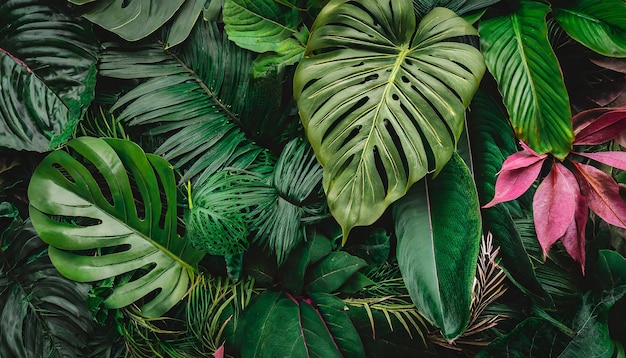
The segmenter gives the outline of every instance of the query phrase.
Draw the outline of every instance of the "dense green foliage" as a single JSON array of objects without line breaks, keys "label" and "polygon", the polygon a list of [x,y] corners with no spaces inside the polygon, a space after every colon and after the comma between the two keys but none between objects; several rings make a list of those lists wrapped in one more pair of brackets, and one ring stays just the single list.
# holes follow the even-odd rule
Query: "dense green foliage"
[{"label": "dense green foliage", "polygon": [[620,318],[626,315],[626,204],[618,191],[626,180],[626,5],[623,1],[491,0],[167,0],[0,0],[0,357],[357,357],[548,356],[623,357],[626,327]]}]

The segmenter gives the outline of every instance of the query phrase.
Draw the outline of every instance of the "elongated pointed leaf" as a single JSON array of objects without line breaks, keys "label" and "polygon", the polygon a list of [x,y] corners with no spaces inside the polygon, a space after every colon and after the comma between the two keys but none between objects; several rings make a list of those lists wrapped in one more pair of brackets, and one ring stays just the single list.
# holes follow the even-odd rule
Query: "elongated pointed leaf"
[{"label": "elongated pointed leaf", "polygon": [[426,14],[436,7],[445,7],[450,9],[461,15],[489,6],[500,1],[501,0],[421,0],[419,1],[414,1],[415,11],[419,14],[424,15]]},{"label": "elongated pointed leaf", "polygon": [[434,9],[417,24],[410,1],[390,2],[333,0],[327,5],[317,18],[312,30],[305,56],[296,70],[294,89],[306,134],[324,170],[323,182],[331,212],[343,228],[345,240],[352,227],[371,224],[382,215],[386,207],[404,195],[411,185],[428,173],[441,170],[452,154],[463,129],[464,112],[484,72],[484,65],[478,49],[458,40],[464,36],[476,36],[475,29],[451,11],[443,8]]},{"label": "elongated pointed leaf", "polygon": [[203,255],[177,236],[176,189],[173,172],[169,164],[160,157],[144,153],[136,144],[123,140],[80,137],[67,144],[77,159],[67,152],[59,150],[48,155],[36,169],[29,186],[30,214],[34,225],[43,240],[50,245],[49,254],[53,263],[62,274],[75,281],[88,282],[135,273],[138,278],[114,287],[112,295],[103,303],[109,308],[120,308],[131,304],[155,291],[156,295],[140,307],[144,315],[157,317],[167,311],[179,301],[187,291],[190,275]]},{"label": "elongated pointed leaf", "polygon": [[622,170],[626,170],[626,152],[610,151],[608,152],[582,153],[575,153],[578,155],[595,160],[599,162]]},{"label": "elongated pointed leaf", "polygon": [[598,269],[599,277],[606,287],[611,288],[615,288],[622,285],[626,285],[626,258],[614,251],[610,250],[599,250],[598,255]]},{"label": "elongated pointed leaf", "polygon": [[526,151],[522,151],[513,154],[506,159],[502,165],[502,169],[496,181],[494,198],[482,207],[486,208],[491,207],[499,203],[516,199],[527,191],[536,180],[546,159],[546,155],[537,156]]},{"label": "elongated pointed leaf", "polygon": [[499,89],[503,96],[514,129],[518,138],[528,143],[530,147],[540,154],[550,152],[558,158],[563,159],[569,152],[574,138],[571,123],[571,112],[567,93],[557,59],[548,41],[547,34],[546,16],[549,9],[548,5],[536,1],[522,0],[516,12],[480,22],[479,29],[481,40],[481,45],[487,66],[497,81]]},{"label": "elongated pointed leaf", "polygon": [[58,96],[74,116],[79,118],[94,98],[94,93],[98,44],[89,22],[76,17],[66,9],[42,0],[9,0],[0,5],[0,38],[0,47],[21,60],[45,83],[48,88]]},{"label": "elongated pointed leaf", "polygon": [[615,57],[626,57],[626,19],[623,15],[626,11],[626,4],[621,0],[606,0],[602,1],[586,0],[579,0],[567,7],[556,7],[554,10],[555,19],[571,37],[596,52],[606,56]]},{"label": "elongated pointed leaf", "polygon": [[[142,39],[155,31],[168,21],[177,11],[186,0],[169,0],[164,2],[156,0],[95,0],[86,11],[83,16],[92,22],[106,29],[115,33],[124,39],[130,41],[134,41]],[[84,1],[78,0],[69,0],[78,4],[84,3]]]},{"label": "elongated pointed leaf", "polygon": [[543,250],[545,256],[550,247],[560,238],[563,236],[570,225],[574,220],[574,216],[578,204],[577,200],[580,194],[579,186],[573,174],[560,163],[554,163],[551,171],[538,187],[533,199],[533,216],[538,240]]},{"label": "elongated pointed leaf", "polygon": [[574,145],[592,145],[601,144],[617,137],[626,130],[626,109],[622,108],[615,109],[605,108],[595,108],[579,113],[571,119],[574,126],[575,140]]},{"label": "elongated pointed leaf", "polygon": [[585,273],[586,252],[585,247],[585,230],[588,217],[588,206],[584,197],[578,193],[577,201],[575,210],[574,219],[573,219],[561,240],[567,252],[576,262],[580,264],[582,273]]},{"label": "elongated pointed leaf", "polygon": [[481,234],[480,210],[477,195],[471,175],[460,157],[455,154],[436,179],[425,179],[424,185],[417,185],[393,207],[393,213],[398,243],[396,254],[403,278],[414,303],[430,322],[440,329],[445,338],[452,340],[462,334],[468,322],[472,288]]},{"label": "elongated pointed leaf", "polygon": [[575,168],[574,173],[579,184],[582,193],[585,197],[589,206],[597,215],[610,224],[624,228],[626,228],[626,203],[620,198],[618,186],[614,179],[602,171],[592,166],[584,164],[573,162]]},{"label": "elongated pointed leaf", "polygon": [[76,126],[77,119],[62,102],[55,93],[50,90],[32,71],[14,58],[0,51],[0,109],[0,146],[6,147],[18,150],[26,150],[42,152],[49,150],[52,143],[57,142],[67,128],[71,134]]},{"label": "elongated pointed leaf", "polygon": [[320,292],[332,293],[348,281],[354,274],[367,265],[363,259],[351,255],[346,252],[340,251],[338,252],[332,252],[312,268],[307,277],[308,284],[304,287],[309,293]]},{"label": "elongated pointed leaf", "polygon": [[174,16],[172,20],[172,24],[168,31],[165,43],[165,49],[169,48],[179,44],[184,41],[188,37],[197,21],[199,16],[204,8],[206,0],[186,0]]},{"label": "elongated pointed leaf", "polygon": [[[513,131],[505,115],[499,107],[496,101],[485,93],[479,90],[473,99],[467,119],[472,149],[474,166],[474,176],[481,202],[485,202],[494,197],[497,172],[501,170],[505,157],[517,152],[516,142]],[[492,232],[494,247],[499,247],[499,266],[503,268],[510,280],[522,291],[550,307],[551,298],[540,285],[535,274],[535,269],[525,248],[517,227],[512,218],[526,216],[518,199],[487,209],[481,210],[484,234]]]}]

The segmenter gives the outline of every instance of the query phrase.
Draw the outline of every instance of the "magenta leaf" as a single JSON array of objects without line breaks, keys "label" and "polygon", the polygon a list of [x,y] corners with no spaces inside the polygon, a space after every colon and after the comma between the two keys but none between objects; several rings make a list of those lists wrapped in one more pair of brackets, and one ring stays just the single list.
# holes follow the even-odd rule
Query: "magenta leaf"
[{"label": "magenta leaf", "polygon": [[555,163],[547,177],[542,181],[534,195],[533,202],[533,212],[535,227],[537,233],[537,237],[545,256],[550,247],[560,238],[564,235],[570,224],[574,219],[575,210],[577,203],[577,199],[580,194],[580,190],[575,177],[566,167],[559,163]]},{"label": "magenta leaf", "polygon": [[586,153],[575,153],[575,154],[588,158],[592,159],[599,162],[622,170],[626,170],[626,152],[610,151],[606,152]]},{"label": "magenta leaf", "polygon": [[223,344],[212,354],[214,358],[224,358],[225,352],[225,343],[221,343]]},{"label": "magenta leaf", "polygon": [[598,108],[581,112],[572,118],[575,136],[574,145],[595,145],[603,143],[613,139],[617,137],[626,130],[626,108],[611,109],[603,108]]},{"label": "magenta leaf", "polygon": [[505,160],[495,185],[495,193],[494,198],[490,202],[483,206],[483,208],[489,208],[499,203],[515,199],[522,195],[534,182],[542,168],[543,163],[547,156],[545,154],[539,155],[534,155],[527,151],[523,151],[512,154]]},{"label": "magenta leaf", "polygon": [[608,223],[619,227],[626,228],[626,203],[620,198],[618,185],[613,178],[604,172],[592,166],[574,162],[572,163],[576,169],[574,173],[579,184],[583,195],[586,199],[589,206],[595,213]]},{"label": "magenta leaf", "polygon": [[585,229],[588,217],[588,206],[583,196],[579,194],[574,218],[561,240],[567,252],[574,260],[580,264],[583,276],[585,272]]}]

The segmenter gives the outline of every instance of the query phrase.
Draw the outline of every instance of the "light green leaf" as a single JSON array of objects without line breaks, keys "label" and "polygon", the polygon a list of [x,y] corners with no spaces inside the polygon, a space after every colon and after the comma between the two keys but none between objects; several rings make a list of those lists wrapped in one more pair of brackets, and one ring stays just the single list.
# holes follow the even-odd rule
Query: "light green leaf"
[{"label": "light green leaf", "polygon": [[450,158],[463,129],[465,109],[476,90],[484,71],[484,64],[480,51],[458,38],[478,35],[473,27],[451,11],[443,8],[436,8],[416,24],[411,1],[387,2],[333,0],[325,7],[315,21],[305,55],[295,73],[294,90],[306,134],[324,170],[323,183],[331,212],[343,229],[345,239],[354,226],[370,225],[379,218],[389,205],[404,195],[411,185],[428,173],[439,171]]},{"label": "light green leaf", "polygon": [[[150,0],[95,0],[94,4],[91,5],[83,15],[88,20],[110,31],[115,33],[127,41],[137,41],[147,36],[157,30],[175,14],[186,0],[170,0],[166,1]],[[69,0],[79,5],[86,2],[82,0]]]},{"label": "light green leaf", "polygon": [[459,156],[455,154],[436,179],[425,179],[422,184],[415,185],[408,194],[393,206],[393,214],[398,241],[396,253],[400,269],[411,298],[417,307],[432,324],[441,329],[442,335],[449,340],[453,340],[463,333],[469,321],[472,290],[481,235],[481,223],[479,203],[474,183],[467,167]]},{"label": "light green leaf", "polygon": [[498,87],[503,96],[513,127],[518,138],[527,142],[530,147],[540,154],[549,152],[559,159],[565,158],[569,152],[574,138],[571,121],[571,114],[568,95],[558,61],[547,38],[546,16],[550,7],[543,3],[527,0],[522,0],[516,12],[482,21],[479,26],[481,45],[487,66],[498,83]]},{"label": "light green leaf", "polygon": [[299,62],[305,50],[305,47],[295,39],[291,38],[282,43],[279,49],[275,52],[270,52],[261,54],[256,57],[253,63],[254,77],[263,77],[272,72],[277,73],[281,72],[287,66]]},{"label": "light green leaf", "polygon": [[137,276],[133,280],[118,284],[104,303],[106,308],[120,308],[134,303],[156,290],[157,294],[147,302],[139,304],[143,315],[156,318],[166,312],[182,298],[188,289],[189,279],[203,255],[177,236],[176,186],[172,167],[159,156],[144,153],[135,143],[122,140],[81,137],[68,143],[70,153],[59,150],[48,155],[36,169],[29,185],[30,214],[35,228],[43,240],[50,245],[49,254],[53,263],[64,276],[79,282],[92,282],[112,277]]},{"label": "light green leaf", "polygon": [[602,1],[588,0],[578,0],[573,5],[566,7],[556,7],[553,12],[556,20],[571,37],[596,52],[603,55],[611,57],[626,57],[626,13],[626,3],[622,0],[606,0]]}]

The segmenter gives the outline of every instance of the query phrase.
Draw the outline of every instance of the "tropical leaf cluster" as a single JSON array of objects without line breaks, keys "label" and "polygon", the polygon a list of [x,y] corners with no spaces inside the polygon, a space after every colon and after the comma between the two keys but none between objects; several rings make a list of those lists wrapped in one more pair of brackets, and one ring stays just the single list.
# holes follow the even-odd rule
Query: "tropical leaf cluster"
[{"label": "tropical leaf cluster", "polygon": [[486,0],[171,0],[0,0],[0,357],[440,357],[561,356],[618,357],[624,356],[626,300],[626,209],[623,188],[626,183],[626,4],[621,0],[600,1]]}]

